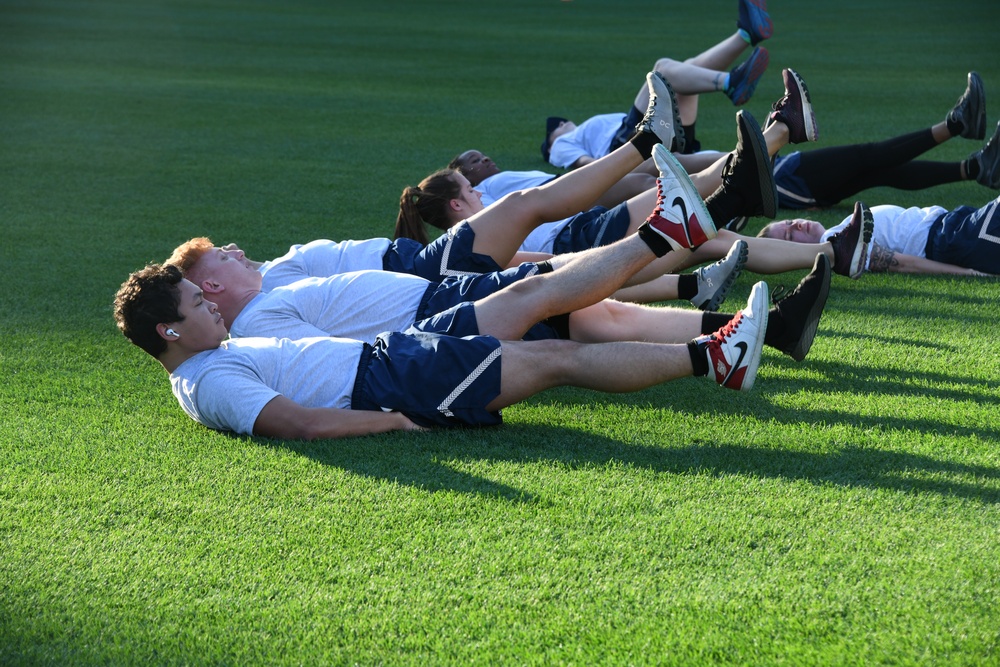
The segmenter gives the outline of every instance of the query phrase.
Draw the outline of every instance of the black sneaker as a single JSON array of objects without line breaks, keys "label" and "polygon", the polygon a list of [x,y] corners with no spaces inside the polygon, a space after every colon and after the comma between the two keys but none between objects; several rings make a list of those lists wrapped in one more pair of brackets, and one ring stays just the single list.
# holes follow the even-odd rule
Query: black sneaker
[{"label": "black sneaker", "polygon": [[966,90],[946,117],[946,122],[956,122],[962,125],[962,130],[959,137],[981,140],[985,138],[986,126],[986,107],[984,87],[980,76],[975,71],[968,73],[968,81]]},{"label": "black sneaker", "polygon": [[854,279],[860,278],[866,267],[869,248],[874,227],[873,216],[868,208],[863,202],[857,201],[851,221],[845,228],[830,236],[828,240],[831,244],[834,252],[834,271],[839,274]]},{"label": "black sneaker", "polygon": [[782,323],[781,333],[769,345],[801,362],[808,354],[817,331],[822,312],[828,297],[831,280],[831,268],[829,259],[822,253],[818,253],[812,270],[791,293],[781,297],[780,286],[775,292],[773,299],[774,304],[769,314],[769,320]]},{"label": "black sneaker", "polygon": [[722,173],[722,185],[705,201],[716,223],[720,227],[727,225],[737,216],[762,216],[773,219],[777,212],[777,190],[773,175],[773,166],[767,151],[767,146],[759,125],[749,112],[741,110],[737,112],[738,141],[735,151],[729,155]]},{"label": "black sneaker", "polygon": [[1000,122],[990,140],[981,149],[970,156],[970,160],[976,160],[979,164],[979,172],[976,179],[978,183],[993,189],[1000,189]]}]

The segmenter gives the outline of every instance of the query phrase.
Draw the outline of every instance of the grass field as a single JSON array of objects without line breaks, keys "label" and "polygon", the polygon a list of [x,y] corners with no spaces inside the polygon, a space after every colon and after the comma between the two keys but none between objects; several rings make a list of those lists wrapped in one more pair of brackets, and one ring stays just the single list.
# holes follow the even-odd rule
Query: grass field
[{"label": "grass field", "polygon": [[[755,390],[738,395],[696,377],[627,396],[554,389],[505,412],[505,427],[302,443],[230,437],[199,427],[179,410],[161,367],[116,332],[109,304],[125,276],[193,235],[238,242],[257,260],[277,256],[295,241],[390,236],[400,191],[466,148],[481,148],[507,169],[544,169],[538,150],[545,116],[623,112],[657,56],[689,57],[733,31],[736,2],[375,0],[368,2],[177,0],[1,0],[0,10],[0,404],[0,663],[71,665],[184,664],[579,664],[1000,665],[1000,359],[997,323],[1000,281],[870,274],[858,282],[836,277],[815,345],[803,364],[766,349]],[[771,69],[746,108],[762,120],[781,92],[780,67],[795,66],[812,89],[823,145],[880,139],[942,120],[975,68],[986,80],[990,132],[1000,117],[1000,6],[993,0],[951,3],[908,0],[772,3]],[[997,194],[967,182],[921,192],[869,191],[868,204],[979,206]],[[734,143],[733,107],[720,95],[703,96],[697,134],[705,146],[724,148]],[[979,143],[958,138],[932,151],[932,159],[963,160]],[[743,276],[725,307],[737,309],[756,278]],[[816,215],[826,225],[843,219],[851,204]],[[792,287],[803,272],[768,279]]]}]

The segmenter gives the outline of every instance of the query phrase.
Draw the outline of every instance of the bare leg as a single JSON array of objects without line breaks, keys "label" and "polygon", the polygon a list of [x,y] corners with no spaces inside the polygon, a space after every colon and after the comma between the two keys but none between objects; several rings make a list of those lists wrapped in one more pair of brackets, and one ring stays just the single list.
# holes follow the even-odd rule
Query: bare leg
[{"label": "bare leg", "polygon": [[[736,32],[730,37],[694,57],[687,59],[684,63],[713,70],[723,70],[728,71],[736,60],[747,47],[747,42]],[[678,111],[684,125],[691,125],[697,120],[699,95],[677,94],[677,101]]]},{"label": "bare leg", "polygon": [[659,275],[647,281],[636,283],[635,276],[622,288],[615,292],[612,298],[621,302],[648,303],[660,301],[670,301],[679,299],[678,286],[678,274],[669,273],[663,275]]},{"label": "bare leg", "polygon": [[610,154],[552,180],[539,187],[515,192],[473,216],[467,221],[475,232],[474,252],[491,256],[501,266],[506,266],[517,251],[526,236],[541,223],[563,219],[592,207],[599,194],[607,191],[644,160],[633,144],[627,143]]},{"label": "bare leg", "polygon": [[728,252],[735,240],[742,238],[748,245],[748,258],[744,269],[763,274],[771,274],[794,270],[811,268],[818,253],[826,254],[831,261],[835,260],[831,243],[799,243],[777,239],[742,236],[726,230],[719,230],[717,237],[701,245],[688,256],[679,270],[719,259]]},{"label": "bare leg", "polygon": [[569,341],[553,340],[528,342],[508,341],[502,342],[501,394],[487,406],[488,410],[498,410],[519,402],[549,388],[560,386],[573,386],[611,393],[638,391],[664,382],[692,375],[693,370],[686,344],[612,343],[588,345]]},{"label": "bare leg", "polygon": [[[631,235],[613,244],[569,255],[556,256],[551,261],[554,271],[529,277],[475,302],[475,310],[480,333],[493,336],[502,340],[517,340],[533,325],[549,317],[574,311],[597,303],[613,294],[629,277],[655,259],[655,255],[638,235]],[[675,251],[667,254],[688,254]]]},{"label": "bare leg", "polygon": [[618,341],[633,341],[659,343],[685,343],[701,334],[703,312],[698,310],[647,306],[610,300],[606,300],[594,305],[571,313],[569,320],[570,339],[586,343],[600,343]]}]

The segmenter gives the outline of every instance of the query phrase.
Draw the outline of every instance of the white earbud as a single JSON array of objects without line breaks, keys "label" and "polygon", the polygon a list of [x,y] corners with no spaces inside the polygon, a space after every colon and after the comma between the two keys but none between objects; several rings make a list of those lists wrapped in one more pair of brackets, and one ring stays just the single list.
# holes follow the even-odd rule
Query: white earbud
[{"label": "white earbud", "polygon": [[172,328],[168,328],[165,333],[170,336],[177,338],[179,338],[180,337],[178,333],[173,330]]}]

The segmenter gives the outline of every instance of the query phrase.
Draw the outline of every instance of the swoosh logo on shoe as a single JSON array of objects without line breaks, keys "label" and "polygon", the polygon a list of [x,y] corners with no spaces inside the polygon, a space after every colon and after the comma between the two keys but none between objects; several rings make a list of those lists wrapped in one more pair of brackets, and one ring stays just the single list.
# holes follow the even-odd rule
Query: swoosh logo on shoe
[{"label": "swoosh logo on shoe", "polygon": [[748,347],[746,343],[741,341],[733,346],[739,350],[739,355],[735,363],[730,370],[722,384],[728,386],[728,382],[739,368],[748,351]]},{"label": "swoosh logo on shoe", "polygon": [[692,244],[689,232],[687,226],[689,219],[684,199],[679,196],[672,201],[672,206],[680,209],[682,225],[688,244],[689,248]]}]

